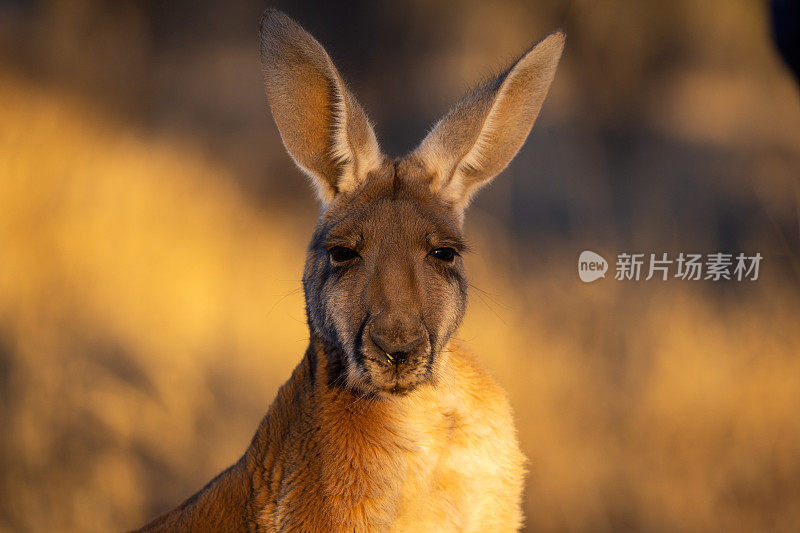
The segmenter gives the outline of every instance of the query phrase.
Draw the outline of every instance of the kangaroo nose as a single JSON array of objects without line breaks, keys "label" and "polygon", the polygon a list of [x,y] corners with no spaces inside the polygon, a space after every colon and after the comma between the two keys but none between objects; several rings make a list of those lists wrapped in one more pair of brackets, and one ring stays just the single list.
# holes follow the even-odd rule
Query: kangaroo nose
[{"label": "kangaroo nose", "polygon": [[[385,353],[388,360],[396,365],[400,365],[405,362],[412,353],[420,346],[424,343],[424,337],[420,332],[416,332],[409,334],[403,334],[396,331],[384,331],[378,326],[377,328],[371,328],[370,336],[374,344]],[[413,340],[407,340],[410,336]]]}]

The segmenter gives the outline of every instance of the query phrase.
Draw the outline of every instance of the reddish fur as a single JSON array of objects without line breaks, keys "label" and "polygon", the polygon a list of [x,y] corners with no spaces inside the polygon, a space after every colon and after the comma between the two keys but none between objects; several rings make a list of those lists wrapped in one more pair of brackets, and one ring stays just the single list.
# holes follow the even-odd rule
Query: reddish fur
[{"label": "reddish fur", "polygon": [[[470,355],[453,343],[447,371],[441,380],[451,387],[426,385],[409,395],[386,401],[369,401],[348,390],[328,385],[326,359],[319,343],[312,343],[293,375],[280,390],[244,456],[184,504],[144,527],[141,531],[377,531],[405,529],[409,531],[425,530],[425,523],[438,523],[437,530],[515,531],[521,522],[519,502],[523,479],[522,456],[516,444],[511,413],[504,395]],[[473,457],[472,465],[459,464],[460,457]],[[420,432],[425,432],[425,450],[421,449]]]},{"label": "reddish fur", "polygon": [[286,149],[316,184],[325,207],[308,250],[303,282],[312,342],[288,382],[283,385],[243,457],[184,504],[147,525],[141,531],[515,531],[522,523],[520,504],[524,471],[511,411],[504,394],[462,347],[450,340],[464,316],[467,286],[461,255],[463,210],[473,192],[505,167],[525,140],[552,80],[563,46],[564,34],[554,34],[530,50],[497,79],[481,87],[454,109],[410,156],[393,162],[380,153],[372,127],[320,44],[284,14],[269,10],[262,19],[261,51],[268,97]]}]

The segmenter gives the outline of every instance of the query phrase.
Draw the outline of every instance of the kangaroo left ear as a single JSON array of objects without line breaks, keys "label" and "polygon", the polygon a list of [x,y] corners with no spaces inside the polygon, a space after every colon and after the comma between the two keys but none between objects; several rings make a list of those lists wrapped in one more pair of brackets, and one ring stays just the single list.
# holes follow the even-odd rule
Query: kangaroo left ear
[{"label": "kangaroo left ear", "polygon": [[474,193],[498,174],[509,164],[526,139],[539,112],[552,81],[564,47],[565,37],[564,32],[555,32],[533,47],[498,77],[478,88],[455,107],[434,128],[412,155],[423,164],[431,180],[430,186],[432,191],[459,211],[463,211]]}]

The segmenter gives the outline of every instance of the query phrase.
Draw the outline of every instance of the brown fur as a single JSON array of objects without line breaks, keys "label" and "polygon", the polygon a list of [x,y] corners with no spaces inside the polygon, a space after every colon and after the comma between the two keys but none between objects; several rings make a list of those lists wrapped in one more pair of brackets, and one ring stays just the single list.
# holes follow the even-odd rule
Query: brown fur
[{"label": "brown fur", "polygon": [[529,51],[499,77],[475,91],[438,124],[418,150],[403,159],[391,160],[381,155],[369,122],[320,44],[285,15],[269,10],[262,19],[261,46],[267,96],[287,150],[317,186],[324,208],[308,249],[303,281],[311,341],[304,357],[275,399],[244,456],[183,505],[150,523],[142,531],[515,531],[522,523],[520,504],[524,470],[508,400],[473,357],[451,338],[465,312],[467,287],[462,258],[465,247],[462,229],[463,210],[473,192],[505,167],[527,137],[553,76],[563,45],[563,35],[556,33]]},{"label": "brown fur", "polygon": [[446,372],[437,386],[426,385],[407,395],[374,402],[352,391],[326,385],[329,370],[322,345],[315,342],[276,398],[244,457],[182,506],[142,529],[146,531],[514,531],[521,522],[519,499],[523,482],[523,458],[516,445],[513,422],[506,398],[472,357],[453,344]]}]

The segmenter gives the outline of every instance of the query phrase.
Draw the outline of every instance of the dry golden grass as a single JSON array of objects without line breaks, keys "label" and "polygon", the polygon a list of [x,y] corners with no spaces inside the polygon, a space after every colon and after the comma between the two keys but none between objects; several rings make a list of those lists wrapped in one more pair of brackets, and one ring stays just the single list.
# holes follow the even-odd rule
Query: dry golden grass
[{"label": "dry golden grass", "polygon": [[[6,76],[0,79],[0,340],[2,478],[0,488],[0,528],[11,531],[105,531],[129,528],[184,498],[240,455],[275,392],[303,353],[306,334],[299,284],[306,238],[313,223],[286,211],[261,212],[231,186],[225,172],[196,149],[169,139],[149,139],[109,120],[84,104]],[[800,524],[800,314],[793,288],[765,281],[741,298],[722,300],[701,285],[659,284],[628,286],[607,281],[585,287],[575,280],[572,263],[529,277],[514,272],[515,252],[483,221],[471,231],[478,253],[467,259],[475,289],[461,337],[467,340],[511,395],[530,468],[525,508],[531,530],[796,530]]]}]

